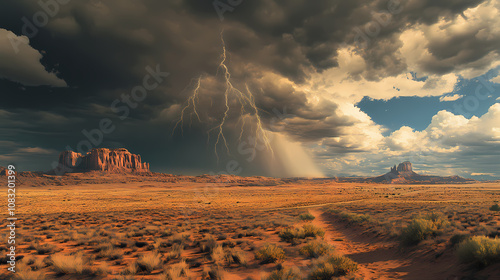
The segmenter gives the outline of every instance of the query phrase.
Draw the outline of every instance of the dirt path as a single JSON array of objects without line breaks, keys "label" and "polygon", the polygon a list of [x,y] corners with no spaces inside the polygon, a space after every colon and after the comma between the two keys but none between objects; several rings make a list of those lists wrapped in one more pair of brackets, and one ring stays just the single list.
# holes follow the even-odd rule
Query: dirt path
[{"label": "dirt path", "polygon": [[351,258],[359,264],[359,270],[355,275],[362,279],[451,279],[456,279],[456,269],[454,262],[446,258],[441,261],[437,262],[430,258],[410,252],[402,252],[399,248],[399,244],[395,241],[385,241],[378,238],[363,234],[362,229],[358,227],[347,227],[319,209],[312,209],[308,210],[317,218],[312,223],[325,229],[325,240],[329,243],[335,246],[336,250],[340,253]]},{"label": "dirt path", "polygon": [[363,279],[400,279],[406,275],[402,272],[395,272],[394,269],[407,265],[402,261],[396,259],[397,249],[393,243],[385,242],[374,242],[374,240],[360,240],[344,230],[343,232],[339,231],[335,225],[325,217],[324,213],[316,209],[311,209],[310,212],[317,218],[312,222],[317,226],[324,228],[326,232],[325,239],[328,243],[334,245],[337,251],[342,254],[352,258],[359,263],[359,272],[355,274]]}]

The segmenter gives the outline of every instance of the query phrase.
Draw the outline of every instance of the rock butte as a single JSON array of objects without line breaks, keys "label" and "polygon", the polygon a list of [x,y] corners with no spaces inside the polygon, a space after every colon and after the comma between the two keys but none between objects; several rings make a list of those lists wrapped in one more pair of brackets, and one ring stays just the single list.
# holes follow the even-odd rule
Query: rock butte
[{"label": "rock butte", "polygon": [[116,149],[99,148],[101,149],[93,149],[85,155],[71,151],[65,151],[60,154],[58,163],[72,170],[68,172],[104,171],[113,172],[149,172],[149,163],[142,163],[140,155],[132,154],[125,148]]},{"label": "rock butte", "polygon": [[400,163],[396,168],[396,165],[394,165],[393,169],[392,167],[390,173],[393,173],[397,175],[401,174],[410,173],[414,173],[412,167],[412,163],[407,161],[402,163]]}]

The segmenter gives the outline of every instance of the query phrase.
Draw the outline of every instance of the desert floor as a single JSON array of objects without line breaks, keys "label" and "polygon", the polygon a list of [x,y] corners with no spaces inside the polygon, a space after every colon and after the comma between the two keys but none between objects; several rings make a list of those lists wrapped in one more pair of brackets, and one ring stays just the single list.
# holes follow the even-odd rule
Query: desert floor
[{"label": "desert floor", "polygon": [[[318,270],[324,252],[314,256],[304,254],[304,247],[311,244],[324,244],[332,255],[345,256],[357,262],[357,269],[344,276],[336,275],[344,279],[500,279],[500,262],[493,261],[484,265],[472,262],[465,262],[457,255],[458,238],[465,236],[488,236],[492,239],[500,235],[500,212],[488,209],[500,200],[500,183],[480,183],[457,185],[403,185],[338,183],[333,180],[284,180],[263,178],[147,176],[88,174],[73,174],[63,177],[21,178],[17,191],[17,231],[16,254],[23,259],[17,261],[16,274],[8,273],[5,257],[7,253],[7,228],[1,229],[2,245],[1,279],[101,279],[268,279],[274,271],[275,279],[325,279],[312,276],[311,271]],[[416,244],[405,244],[401,240],[402,231],[414,220],[433,213],[440,218],[443,226]],[[261,257],[270,244],[283,249],[281,256],[271,260]],[[304,225],[320,230],[308,236],[299,235]],[[285,229],[296,229],[297,236],[291,239],[283,238]]]}]

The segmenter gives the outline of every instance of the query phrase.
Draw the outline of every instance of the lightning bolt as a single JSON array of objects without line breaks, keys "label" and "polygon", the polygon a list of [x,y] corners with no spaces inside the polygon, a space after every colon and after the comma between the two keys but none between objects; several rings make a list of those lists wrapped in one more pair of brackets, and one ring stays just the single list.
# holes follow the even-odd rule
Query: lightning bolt
[{"label": "lightning bolt", "polygon": [[196,116],[201,123],[201,119],[196,108],[196,101],[198,100],[199,96],[199,92],[201,85],[201,80],[202,76],[198,77],[196,85],[194,89],[193,90],[193,94],[189,97],[187,101],[187,105],[182,109],[180,118],[178,122],[174,125],[173,132],[175,132],[175,130],[180,123],[180,125],[182,133],[183,134],[184,114],[187,109],[192,105],[193,107],[193,111]]},{"label": "lightning bolt", "polygon": [[[231,74],[226,64],[227,58],[227,52],[222,30],[221,35],[222,48],[221,61],[218,66],[216,76],[221,71],[225,83],[224,100],[223,98],[224,113],[219,124],[208,131],[209,138],[212,131],[216,131],[217,135],[215,145],[215,153],[218,160],[219,160],[218,149],[219,144],[223,144],[228,154],[230,154],[228,143],[224,132],[224,128],[228,119],[231,108],[230,102],[234,97],[240,105],[240,117],[237,123],[242,122],[239,140],[241,142],[245,129],[247,115],[253,113],[255,117],[255,142],[253,148],[255,153],[258,143],[257,139],[261,138],[267,150],[271,151],[274,157],[274,152],[271,146],[270,141],[263,126],[262,120],[259,114],[260,109],[256,105],[254,96],[247,83],[245,86],[246,92],[241,91],[234,86],[231,80]],[[201,77],[198,77],[197,84],[193,91],[193,94],[188,98],[187,103],[182,110],[180,120],[175,124],[174,131],[178,125],[183,125],[185,111],[192,106],[194,113],[201,123],[201,119],[197,111],[196,103],[199,97],[199,92],[201,85]],[[247,107],[249,107],[251,112],[247,112]]]}]

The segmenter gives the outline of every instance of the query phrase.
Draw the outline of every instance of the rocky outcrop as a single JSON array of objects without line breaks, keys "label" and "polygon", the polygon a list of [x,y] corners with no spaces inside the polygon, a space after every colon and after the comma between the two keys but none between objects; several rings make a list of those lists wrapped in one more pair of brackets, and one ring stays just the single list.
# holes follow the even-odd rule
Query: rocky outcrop
[{"label": "rocky outcrop", "polygon": [[142,156],[130,153],[127,149],[111,149],[102,148],[98,149],[93,149],[85,155],[71,151],[65,151],[60,154],[59,159],[59,164],[69,170],[74,172],[97,171],[122,172],[149,172],[149,163],[142,163],[141,157]]},{"label": "rocky outcrop", "polygon": [[416,184],[420,183],[433,184],[458,183],[470,183],[475,181],[475,180],[463,178],[458,176],[448,176],[450,177],[435,176],[421,175],[414,172],[412,167],[412,163],[407,161],[400,164],[391,168],[390,172],[383,175],[376,177],[362,179],[366,182],[386,183],[399,184]]},{"label": "rocky outcrop", "polygon": [[387,174],[402,175],[410,175],[415,174],[413,171],[412,167],[412,163],[408,161],[401,163],[398,166],[394,165],[394,167],[391,167],[391,171]]},{"label": "rocky outcrop", "polygon": [[400,172],[410,172],[414,170],[412,170],[412,166],[411,162],[407,161],[406,162],[400,163],[397,168],[397,171]]}]

